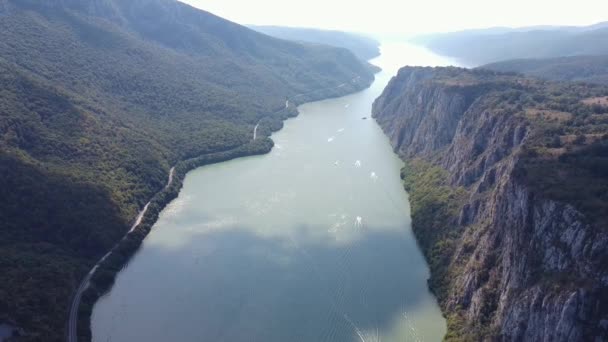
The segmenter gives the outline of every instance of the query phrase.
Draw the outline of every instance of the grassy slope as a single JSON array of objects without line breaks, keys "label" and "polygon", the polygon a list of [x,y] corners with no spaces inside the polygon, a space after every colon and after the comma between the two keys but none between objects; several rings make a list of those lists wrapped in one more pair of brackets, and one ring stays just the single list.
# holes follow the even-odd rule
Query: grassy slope
[{"label": "grassy slope", "polygon": [[285,98],[295,94],[338,85],[360,75],[361,81],[335,91],[318,92],[302,100],[341,95],[366,86],[373,78],[369,68],[343,49],[298,44],[271,38],[172,0],[53,0],[42,2],[30,0],[1,0],[0,5],[0,161],[0,257],[3,271],[0,275],[0,320],[23,328],[27,335],[20,340],[58,341],[63,339],[64,327],[70,295],[86,271],[128,228],[138,210],[165,184],[169,168],[178,161],[209,153],[229,150],[250,142],[253,126],[263,116],[268,126],[279,127],[285,113],[271,114],[284,106]]}]

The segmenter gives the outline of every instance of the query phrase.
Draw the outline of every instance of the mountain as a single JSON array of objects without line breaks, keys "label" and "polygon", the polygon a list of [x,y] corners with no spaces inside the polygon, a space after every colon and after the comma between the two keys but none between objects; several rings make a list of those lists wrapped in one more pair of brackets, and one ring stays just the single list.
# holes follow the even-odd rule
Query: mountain
[{"label": "mountain", "polygon": [[583,30],[592,30],[599,29],[608,28],[608,21],[603,21],[605,22],[596,23],[596,24],[580,28]]},{"label": "mountain", "polygon": [[608,88],[584,83],[551,82],[479,69],[406,67],[400,70],[373,105],[373,116],[388,136],[395,150],[407,163],[401,173],[410,198],[413,231],[431,269],[430,286],[448,320],[447,341],[603,341],[608,335],[608,297],[605,292],[608,287],[608,178]]},{"label": "mountain", "polygon": [[601,55],[608,54],[608,28],[605,22],[591,26],[585,27],[534,27],[515,29],[508,29],[500,28],[484,30],[474,30],[417,37],[414,41],[429,48],[436,53],[460,59],[464,64],[476,66],[506,60],[528,58],[548,58],[584,55]]},{"label": "mountain", "polygon": [[280,26],[248,26],[255,30],[274,37],[289,40],[327,45],[345,48],[351,51],[364,62],[380,55],[379,47],[380,43],[373,38],[353,33],[331,30],[324,30],[309,28],[281,27]]},{"label": "mountain", "polygon": [[411,40],[418,43],[426,43],[438,37],[443,37],[447,36],[454,37],[460,37],[482,35],[487,35],[536,31],[552,31],[550,30],[558,31],[581,32],[605,28],[608,28],[608,21],[586,26],[571,26],[549,25],[539,25],[519,27],[512,27],[500,26],[485,28],[473,29],[469,29],[451,32],[437,33],[425,34],[414,36]]},{"label": "mountain", "polygon": [[514,72],[548,80],[584,82],[608,85],[608,55],[602,55],[598,56],[581,56],[563,57],[544,59],[521,59],[511,60],[483,65],[480,68],[504,72]]},{"label": "mountain", "polygon": [[[349,93],[367,87],[373,79],[371,68],[345,49],[276,39],[173,0],[0,0],[0,270],[0,326],[13,326],[21,336],[18,341],[63,341],[70,298],[90,267],[127,232],[138,212],[155,194],[165,188],[170,168],[175,164],[177,181],[169,190],[177,192],[182,178],[188,168],[205,163],[268,150],[272,144],[266,137],[281,126],[282,120],[295,113],[294,104]],[[150,207],[151,215],[142,221],[148,228],[167,198]],[[260,123],[259,139],[252,141],[253,127]],[[105,288],[91,287],[92,297],[99,296]],[[116,264],[105,279],[110,279],[123,264]],[[87,324],[80,324],[82,337],[88,334]],[[80,315],[83,322],[88,323],[86,315]]]}]

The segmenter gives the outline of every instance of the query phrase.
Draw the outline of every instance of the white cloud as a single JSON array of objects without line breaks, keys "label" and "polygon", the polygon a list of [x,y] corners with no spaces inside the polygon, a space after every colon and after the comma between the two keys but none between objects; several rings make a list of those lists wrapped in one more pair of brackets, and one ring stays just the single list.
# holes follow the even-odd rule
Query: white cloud
[{"label": "white cloud", "polygon": [[575,1],[553,0],[454,0],[450,1],[440,0],[401,1],[383,0],[364,1],[352,0],[301,0],[297,1],[281,0],[181,0],[184,2],[242,24],[259,24],[312,27],[368,32],[396,33],[431,32],[451,31],[469,28],[476,28],[498,26],[510,26],[514,27],[534,25],[587,25],[608,19],[608,2],[601,0],[579,0]]}]

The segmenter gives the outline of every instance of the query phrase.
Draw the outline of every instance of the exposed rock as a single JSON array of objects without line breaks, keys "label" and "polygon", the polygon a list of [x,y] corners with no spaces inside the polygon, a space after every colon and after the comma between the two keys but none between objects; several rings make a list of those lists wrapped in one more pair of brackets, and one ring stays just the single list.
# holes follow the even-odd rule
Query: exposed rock
[{"label": "exposed rock", "polygon": [[[404,159],[422,158],[449,171],[449,186],[466,188],[468,196],[454,224],[463,228],[450,262],[450,268],[458,268],[447,292],[437,294],[443,309],[448,313],[460,312],[467,326],[490,325],[478,331],[479,339],[513,341],[608,341],[608,236],[605,231],[592,226],[574,206],[545,198],[533,192],[517,172],[517,166],[531,129],[525,118],[495,107],[497,92],[509,86],[518,87],[516,82],[510,85],[500,82],[468,81],[472,73],[455,68],[420,68],[404,67],[389,84],[382,95],[374,102],[373,115],[388,136],[396,152]],[[455,73],[466,73],[464,82],[455,82],[449,77]],[[474,241],[473,246],[464,246],[465,241]]]}]

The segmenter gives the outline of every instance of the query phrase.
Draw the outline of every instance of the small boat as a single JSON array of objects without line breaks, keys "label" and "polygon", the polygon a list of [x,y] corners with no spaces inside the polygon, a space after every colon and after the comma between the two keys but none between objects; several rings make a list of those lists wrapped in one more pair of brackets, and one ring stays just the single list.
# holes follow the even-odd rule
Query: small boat
[{"label": "small boat", "polygon": [[362,120],[367,120],[367,117],[362,117]]}]

